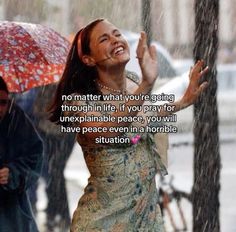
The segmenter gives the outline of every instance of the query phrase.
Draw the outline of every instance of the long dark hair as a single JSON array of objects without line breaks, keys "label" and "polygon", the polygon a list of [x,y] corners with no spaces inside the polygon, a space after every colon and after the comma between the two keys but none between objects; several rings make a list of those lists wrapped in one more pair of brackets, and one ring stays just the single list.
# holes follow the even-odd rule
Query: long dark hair
[{"label": "long dark hair", "polygon": [[95,66],[91,67],[83,63],[79,56],[77,51],[78,49],[77,41],[78,43],[78,38],[80,35],[82,53],[85,55],[89,55],[91,51],[90,50],[90,39],[91,33],[94,27],[100,22],[106,20],[102,18],[95,20],[90,23],[85,27],[78,32],[73,40],[71,48],[67,57],[66,65],[62,77],[59,82],[57,88],[53,101],[49,108],[50,115],[49,120],[56,123],[59,123],[59,119],[61,115],[62,95],[69,95],[73,93],[84,94],[89,94],[100,95],[101,93],[99,90],[95,81],[99,77]]}]

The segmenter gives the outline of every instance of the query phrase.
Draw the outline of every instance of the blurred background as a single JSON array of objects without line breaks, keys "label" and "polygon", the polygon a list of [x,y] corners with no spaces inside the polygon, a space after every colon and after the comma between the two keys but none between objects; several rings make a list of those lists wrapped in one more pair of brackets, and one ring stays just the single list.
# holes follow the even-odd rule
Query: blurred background
[{"label": "blurred background", "polygon": [[[120,28],[130,44],[131,52],[131,60],[127,66],[131,71],[140,72],[135,56],[135,52],[140,30],[142,30],[141,18],[142,10],[142,0],[23,0],[0,0],[0,20],[19,21],[43,24],[52,28],[71,41],[78,30],[92,20],[98,17],[106,18]],[[220,215],[222,232],[236,232],[235,220],[236,214],[235,203],[236,185],[234,180],[236,176],[236,106],[236,26],[236,0],[220,0],[219,48],[218,53],[217,77],[218,85],[218,90],[217,94],[220,125],[219,129],[220,141],[220,152],[222,160],[221,185],[220,201],[221,207]],[[182,94],[188,80],[188,71],[193,63],[194,19],[194,0],[152,0],[151,11],[153,42],[158,50],[160,78],[154,89],[154,93],[175,93],[177,97]],[[172,175],[174,187],[190,193],[193,183],[193,135],[192,131],[194,122],[192,107],[178,113],[178,126],[181,133],[169,135],[169,176],[166,180],[167,183]],[[89,175],[79,145],[76,144],[67,164],[65,171],[70,210],[72,214],[87,182]],[[37,219],[42,232],[44,230],[45,210],[47,199],[44,193],[45,183],[41,180],[38,192],[39,198],[37,205],[38,210]],[[187,222],[187,231],[191,231],[191,204],[183,199],[183,206],[184,216]],[[183,227],[181,220],[176,212],[177,208],[174,201],[171,206],[175,223],[180,232]],[[173,226],[169,215],[165,213],[166,231],[176,231]],[[167,185],[166,189],[171,188]]]},{"label": "blurred background", "polygon": [[[141,0],[101,0],[97,1],[91,0],[69,0],[65,1],[61,0],[24,0],[20,1],[14,0],[0,0],[0,20],[24,21],[28,22],[44,24],[49,26],[68,38],[73,35],[84,25],[95,18],[100,17],[108,18],[111,22],[116,24],[120,28],[138,33],[142,29],[141,22]],[[194,29],[194,10],[193,8],[194,0],[152,0],[151,12],[153,31],[153,39],[158,41],[169,51],[173,58],[192,59]],[[220,28],[219,32],[220,44],[219,54],[218,58],[220,63],[234,62],[236,55],[236,30],[234,26],[236,15],[236,0],[220,0]]]}]

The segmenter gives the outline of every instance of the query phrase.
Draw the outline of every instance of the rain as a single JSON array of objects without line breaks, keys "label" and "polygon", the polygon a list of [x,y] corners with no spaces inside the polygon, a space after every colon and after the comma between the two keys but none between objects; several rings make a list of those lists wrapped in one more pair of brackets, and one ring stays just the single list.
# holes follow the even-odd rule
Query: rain
[{"label": "rain", "polygon": [[[203,94],[195,105],[176,113],[176,120],[167,124],[178,128],[178,133],[168,133],[168,173],[167,177],[156,176],[157,185],[160,189],[160,200],[166,232],[179,231],[210,232],[215,231],[232,232],[236,231],[235,219],[236,215],[235,202],[236,185],[234,180],[236,176],[236,160],[235,156],[236,144],[236,42],[235,19],[236,15],[235,0],[128,0],[23,0],[0,0],[0,21],[15,21],[42,25],[51,29],[61,36],[55,43],[55,53],[49,52],[44,59],[56,60],[50,67],[47,62],[35,65],[34,78],[29,77],[23,85],[22,79],[15,79],[11,87],[20,86],[20,90],[15,90],[11,93],[13,101],[22,106],[35,124],[47,144],[46,149],[51,155],[45,159],[44,173],[40,178],[38,184],[33,187],[31,198],[33,203],[33,209],[40,232],[67,232],[72,216],[89,178],[89,172],[86,166],[81,148],[75,141],[75,135],[71,133],[60,133],[60,127],[53,125],[47,119],[48,115],[46,109],[50,104],[56,89],[55,83],[62,73],[66,56],[58,58],[62,53],[67,54],[69,44],[80,29],[89,22],[97,18],[106,18],[120,28],[129,43],[131,59],[127,66],[128,69],[141,75],[136,56],[136,49],[141,29],[148,33],[148,38],[157,48],[159,77],[153,89],[153,94],[168,94],[176,99],[181,96],[189,81],[189,70],[198,59],[204,59],[205,65],[209,65],[209,71],[203,78],[209,82],[208,90]],[[0,60],[0,75],[9,72],[12,68],[7,60]],[[48,39],[49,35],[40,38],[44,51],[51,47]],[[35,53],[30,51],[28,55],[33,62],[36,58]],[[27,67],[21,65],[17,67],[23,74]],[[12,46],[17,45],[15,39],[8,40]],[[39,85],[30,82],[41,82],[43,74],[45,80]],[[0,47],[0,56],[4,49]],[[44,123],[39,123],[39,118]]]}]

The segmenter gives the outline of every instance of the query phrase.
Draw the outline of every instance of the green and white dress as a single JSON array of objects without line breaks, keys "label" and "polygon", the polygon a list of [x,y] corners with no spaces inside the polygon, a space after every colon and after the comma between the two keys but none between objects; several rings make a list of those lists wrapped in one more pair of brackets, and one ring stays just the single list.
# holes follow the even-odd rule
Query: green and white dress
[{"label": "green and white dress", "polygon": [[[74,213],[71,228],[71,232],[164,232],[162,216],[158,202],[158,192],[155,180],[155,176],[158,172],[164,175],[167,173],[165,168],[157,151],[156,145],[154,141],[154,135],[150,133],[143,133],[138,143],[134,144],[130,143],[122,144],[95,145],[90,143],[87,139],[78,133],[77,139],[82,149],[87,166],[91,176],[89,177],[87,187],[85,188],[83,196],[79,200],[77,208]],[[122,136],[131,137],[135,134],[127,133]],[[88,102],[85,104],[93,104],[93,102]]]}]

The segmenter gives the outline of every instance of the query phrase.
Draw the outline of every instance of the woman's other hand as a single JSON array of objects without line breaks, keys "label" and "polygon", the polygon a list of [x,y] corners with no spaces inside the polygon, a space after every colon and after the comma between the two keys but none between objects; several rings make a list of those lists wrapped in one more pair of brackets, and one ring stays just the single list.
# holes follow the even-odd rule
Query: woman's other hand
[{"label": "woman's other hand", "polygon": [[208,66],[204,68],[203,69],[204,63],[204,61],[203,60],[199,60],[190,70],[189,77],[190,81],[188,86],[181,100],[182,104],[183,109],[184,108],[194,103],[202,92],[205,90],[208,85],[208,83],[209,82],[205,81],[201,83],[200,79],[208,70]]},{"label": "woman's other hand", "polygon": [[149,85],[153,85],[156,79],[158,74],[157,63],[157,53],[156,49],[154,45],[152,45],[149,47],[148,48],[147,41],[147,36],[145,32],[141,32],[141,37],[140,37],[136,52],[139,63],[141,69],[142,75],[142,81],[147,83]]}]

